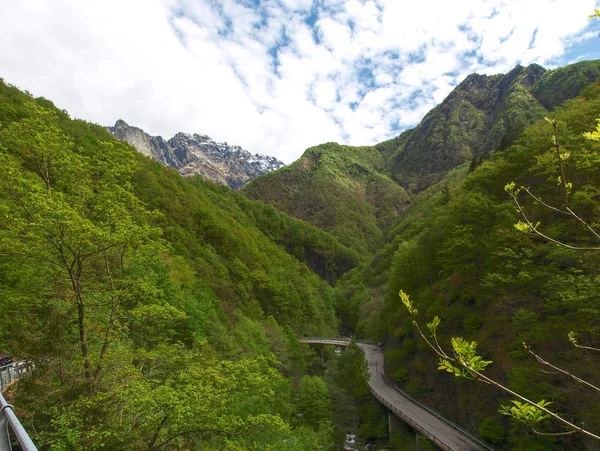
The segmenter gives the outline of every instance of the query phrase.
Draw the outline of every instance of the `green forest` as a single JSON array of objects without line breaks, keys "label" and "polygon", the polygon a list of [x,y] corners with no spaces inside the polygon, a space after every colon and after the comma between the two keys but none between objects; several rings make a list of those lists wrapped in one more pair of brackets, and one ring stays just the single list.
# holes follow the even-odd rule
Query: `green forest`
[{"label": "green forest", "polygon": [[[347,434],[388,449],[414,449],[417,438],[412,431],[388,435],[387,411],[370,395],[363,352],[354,344],[340,353],[298,342],[302,336],[336,337],[342,334],[384,343],[386,374],[405,391],[498,449],[534,450],[593,449],[594,441],[550,418],[529,424],[501,411],[514,398],[493,386],[438,370],[439,359],[415,326],[440,318],[435,341],[449,350],[457,336],[478,343],[477,353],[490,362],[484,374],[525,397],[548,402],[553,412],[600,435],[599,393],[566,374],[548,370],[535,355],[597,386],[600,360],[593,350],[600,340],[600,143],[596,132],[600,110],[600,61],[588,61],[549,71],[535,65],[494,76],[471,75],[413,129],[373,147],[354,147],[328,143],[309,148],[296,163],[258,178],[238,192],[195,176],[186,178],[112,137],[102,126],[75,119],[45,98],[35,97],[0,80],[0,352],[34,362],[36,370],[3,393],[38,447],[45,450],[157,450],[161,449],[228,450],[343,450]],[[411,315],[398,292],[407,292],[417,313]],[[421,449],[436,448],[421,437]]]},{"label": "green forest", "polygon": [[333,414],[352,402],[352,382],[345,375],[358,363],[357,378],[364,384],[364,374],[353,353],[324,370],[320,357],[296,341],[302,335],[336,336],[338,327],[331,284],[358,262],[357,254],[326,232],[223,187],[198,178],[187,179],[112,138],[102,127],[71,118],[46,99],[33,97],[4,83],[0,84],[0,291],[0,350],[19,359],[34,359],[36,369],[32,376],[11,387],[8,396],[40,449],[277,449],[302,450],[326,449],[335,441]]},{"label": "green forest", "polygon": [[[597,385],[598,359],[593,351],[574,347],[567,334],[574,332],[580,345],[598,347],[598,289],[599,239],[588,227],[598,229],[598,163],[600,143],[586,138],[585,133],[595,129],[600,107],[600,83],[594,83],[548,115],[556,122],[566,180],[571,184],[568,207],[586,223],[549,207],[563,207],[565,203],[552,126],[547,120],[540,120],[525,129],[512,146],[451,170],[443,180],[415,196],[406,214],[387,232],[387,243],[368,260],[348,273],[336,286],[337,296],[352,300],[341,319],[360,336],[386,341],[386,371],[406,390],[460,424],[472,425],[472,430],[498,449],[583,449],[591,444],[578,434],[541,436],[515,419],[498,414],[502,405],[510,404],[511,396],[479,382],[459,379],[438,370],[439,359],[420,336],[398,294],[400,290],[410,294],[420,324],[441,317],[437,335],[443,348],[450,349],[452,336],[477,341],[479,354],[494,361],[484,372],[516,392],[531,398],[547,400],[568,419],[597,433],[600,429],[597,393],[535,360],[523,344],[547,361]],[[520,207],[541,233],[572,248],[557,245],[522,226],[519,209],[505,188],[513,183],[530,191],[534,196],[519,195]],[[541,426],[543,434],[569,431],[552,420]]]}]

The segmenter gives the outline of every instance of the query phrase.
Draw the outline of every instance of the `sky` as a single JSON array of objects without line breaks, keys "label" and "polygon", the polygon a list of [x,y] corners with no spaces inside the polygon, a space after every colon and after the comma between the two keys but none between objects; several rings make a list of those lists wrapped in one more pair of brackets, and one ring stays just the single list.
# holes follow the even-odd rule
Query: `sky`
[{"label": "sky", "polygon": [[416,124],[470,73],[490,74],[505,73],[518,64],[538,63],[549,69],[582,60],[600,58],[600,21],[587,18],[600,4],[597,0],[359,0],[115,0],[92,1],[70,0],[0,0],[0,78],[37,96],[44,96],[75,117],[110,126],[119,118],[154,135],[170,138],[177,132],[198,133],[291,163],[308,147],[331,141],[354,145],[371,145],[396,136]]}]

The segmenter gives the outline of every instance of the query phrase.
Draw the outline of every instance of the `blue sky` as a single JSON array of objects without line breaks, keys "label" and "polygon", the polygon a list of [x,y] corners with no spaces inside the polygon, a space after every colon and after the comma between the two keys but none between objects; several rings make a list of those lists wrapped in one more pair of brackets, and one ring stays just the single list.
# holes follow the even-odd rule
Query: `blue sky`
[{"label": "blue sky", "polygon": [[50,99],[74,116],[109,126],[120,118],[151,133],[168,138],[178,131],[206,134],[219,141],[238,144],[252,152],[273,155],[288,163],[298,158],[307,147],[331,140],[361,146],[386,140],[413,126],[470,73],[503,74],[519,64],[537,63],[550,68],[581,60],[600,58],[600,21],[586,18],[600,3],[595,0],[480,0],[453,2],[438,0],[106,0],[98,3],[75,0],[33,0],[5,3],[0,18],[0,76],[8,82]]}]

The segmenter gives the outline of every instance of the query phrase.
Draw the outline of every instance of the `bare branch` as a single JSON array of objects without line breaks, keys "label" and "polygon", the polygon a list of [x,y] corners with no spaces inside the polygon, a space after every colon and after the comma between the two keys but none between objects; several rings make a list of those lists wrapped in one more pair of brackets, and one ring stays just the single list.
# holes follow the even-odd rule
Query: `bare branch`
[{"label": "bare branch", "polygon": [[577,430],[573,430],[565,432],[555,433],[544,433],[536,430],[536,429],[532,427],[533,432],[541,436],[557,436],[570,435],[578,432]]},{"label": "bare branch", "polygon": [[574,375],[568,371],[556,366],[545,360],[535,353],[526,345],[525,346],[526,350],[540,363],[553,369],[557,372],[568,376],[577,382],[582,384],[596,391],[600,392],[600,388]]},{"label": "bare branch", "polygon": [[552,120],[551,123],[553,127],[554,133],[554,142],[558,160],[559,168],[561,173],[561,177],[560,181],[563,188],[564,194],[564,202],[565,208],[568,208],[568,204],[569,200],[568,197],[569,193],[569,189],[567,185],[565,174],[564,167],[562,163],[562,158],[560,152],[560,148],[558,136],[558,125],[556,120]]},{"label": "bare branch", "polygon": [[16,255],[32,259],[37,260],[43,261],[59,267],[64,269],[63,265],[50,259],[45,258],[40,256],[30,254],[22,252],[0,252],[0,255]]},{"label": "bare branch", "polygon": [[562,210],[544,202],[541,198],[533,194],[528,188],[524,186],[520,188],[524,191],[535,200],[535,201],[552,210],[562,214],[568,215],[570,214],[567,210]]},{"label": "bare branch", "polygon": [[594,439],[600,441],[600,436],[599,436],[576,425],[561,417],[555,413],[540,405],[511,390],[503,385],[491,379],[479,372],[467,366],[467,368],[478,376],[482,381],[486,381],[490,384],[500,389],[524,402],[533,406],[550,416],[550,417],[582,434]]},{"label": "bare branch", "polygon": [[516,196],[512,193],[510,194],[514,201],[517,206],[519,212],[526,222],[531,232],[536,234],[541,237],[549,241],[566,248],[574,250],[600,250],[600,247],[579,247],[570,245],[557,240],[550,237],[544,234],[538,230],[536,225],[533,224],[525,213],[523,209]]},{"label": "bare branch", "polygon": [[600,234],[599,234],[587,223],[580,217],[573,212],[570,207],[566,207],[570,214],[583,224],[589,231],[593,233],[596,238],[600,239]]}]

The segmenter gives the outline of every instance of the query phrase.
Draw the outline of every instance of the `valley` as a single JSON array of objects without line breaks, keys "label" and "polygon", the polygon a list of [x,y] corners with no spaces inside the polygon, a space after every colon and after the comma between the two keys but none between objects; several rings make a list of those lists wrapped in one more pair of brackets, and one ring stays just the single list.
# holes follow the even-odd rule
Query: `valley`
[{"label": "valley", "polygon": [[[35,362],[35,370],[5,391],[23,424],[40,449],[161,449],[294,450],[343,449],[349,435],[361,445],[406,449],[434,447],[415,427],[390,432],[386,408],[372,396],[374,377],[384,371],[392,384],[496,449],[594,449],[594,439],[540,414],[536,421],[501,410],[515,399],[468,370],[486,360],[485,375],[520,395],[542,402],[568,422],[600,432],[600,406],[578,379],[594,381],[600,365],[593,353],[598,341],[600,146],[596,132],[600,110],[600,61],[585,61],[550,70],[537,65],[518,66],[505,75],[469,75],[415,127],[374,146],[350,146],[331,142],[315,145],[290,165],[199,135],[178,134],[168,141],[120,121],[110,128],[71,117],[51,102],[0,82],[0,353]],[[338,354],[303,342],[302,337],[341,337],[378,342],[382,346],[352,345]],[[443,362],[461,362],[456,336],[476,345],[458,374]],[[550,374],[545,361],[569,371]],[[385,358],[385,368],[371,367]],[[407,292],[413,304],[398,296]],[[373,358],[365,363],[364,350]]]}]

